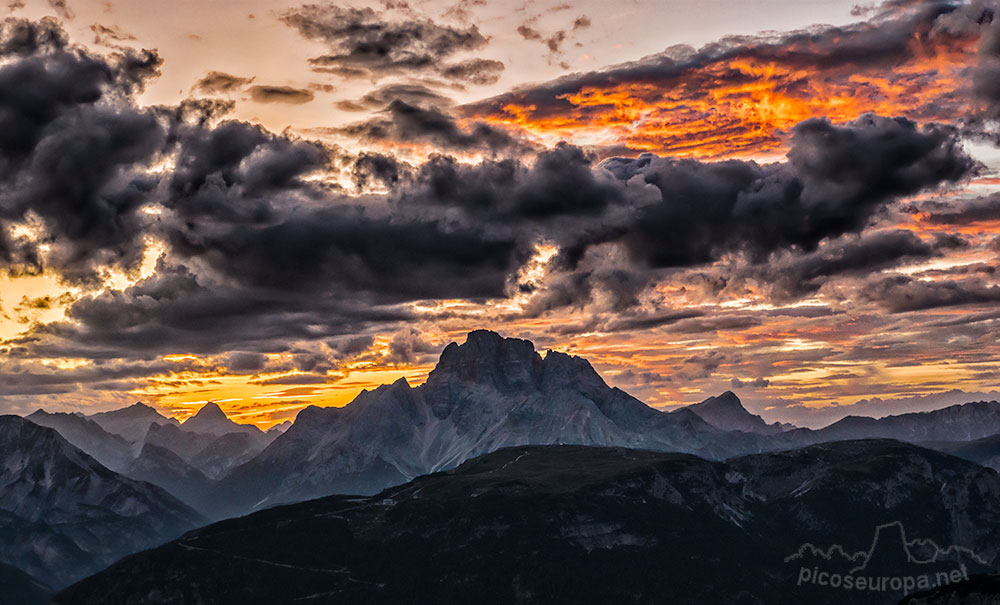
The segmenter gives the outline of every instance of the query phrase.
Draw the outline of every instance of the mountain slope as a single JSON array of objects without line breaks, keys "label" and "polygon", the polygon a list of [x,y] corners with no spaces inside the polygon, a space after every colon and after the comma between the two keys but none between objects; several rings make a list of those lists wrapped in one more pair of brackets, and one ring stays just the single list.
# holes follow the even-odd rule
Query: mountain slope
[{"label": "mountain slope", "polygon": [[136,443],[142,442],[151,424],[179,424],[176,419],[165,417],[150,406],[140,403],[136,403],[131,406],[111,411],[92,414],[87,417],[95,422],[108,432],[120,436],[129,441]]},{"label": "mountain slope", "polygon": [[551,351],[542,359],[529,341],[503,338],[492,332],[474,331],[463,345],[451,344],[443,350],[438,364],[421,387],[411,388],[404,379],[360,395],[344,408],[308,408],[299,413],[295,423],[254,459],[235,470],[220,483],[220,489],[236,497],[233,513],[284,502],[292,502],[333,493],[373,493],[425,473],[451,468],[475,456],[509,446],[528,444],[580,444],[691,452],[715,459],[762,449],[761,436],[727,433],[716,429],[688,410],[670,414],[654,410],[621,390],[607,386],[586,360]]},{"label": "mountain slope", "polygon": [[[268,510],[202,528],[156,550],[132,556],[56,596],[55,603],[251,602],[384,603],[883,603],[898,600],[883,592],[845,592],[796,582],[801,564],[787,559],[810,544],[840,543],[847,552],[865,551],[878,524],[894,518],[914,537],[970,547],[990,565],[996,563],[1000,542],[1000,478],[994,472],[939,453],[892,441],[862,441],[823,445],[792,452],[753,455],[722,463],[682,454],[578,446],[514,447],[476,458],[451,471],[429,475],[371,497],[335,496]],[[936,567],[956,564],[942,554]]]},{"label": "mountain slope", "polygon": [[202,517],[160,488],[116,474],[65,440],[56,431],[15,416],[0,416],[0,540],[0,562],[15,566],[51,586],[59,587],[102,568],[123,555],[156,545],[204,522]]},{"label": "mountain slope", "polygon": [[193,466],[187,463],[169,449],[146,443],[139,456],[123,471],[124,475],[134,479],[148,482],[161,487],[180,500],[211,519],[222,518],[217,514],[214,496],[214,482]]},{"label": "mountain slope", "polygon": [[972,441],[952,442],[929,442],[923,445],[927,447],[984,465],[1000,472],[1000,434]]}]

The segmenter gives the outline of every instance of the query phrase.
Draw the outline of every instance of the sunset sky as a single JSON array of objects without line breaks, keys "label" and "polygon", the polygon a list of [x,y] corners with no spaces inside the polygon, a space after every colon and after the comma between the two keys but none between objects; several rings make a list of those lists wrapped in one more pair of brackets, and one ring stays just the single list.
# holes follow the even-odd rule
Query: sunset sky
[{"label": "sunset sky", "polygon": [[731,389],[764,418],[820,426],[849,413],[889,414],[996,396],[1000,382],[1000,18],[991,2],[793,0],[497,3],[478,0],[316,4],[223,0],[173,1],[10,0],[0,34],[0,412],[99,411],[143,401],[182,419],[211,399],[237,420],[270,427],[309,405],[345,405],[360,391],[401,377],[420,384],[445,345],[480,327],[588,358],[606,381],[667,410]]}]

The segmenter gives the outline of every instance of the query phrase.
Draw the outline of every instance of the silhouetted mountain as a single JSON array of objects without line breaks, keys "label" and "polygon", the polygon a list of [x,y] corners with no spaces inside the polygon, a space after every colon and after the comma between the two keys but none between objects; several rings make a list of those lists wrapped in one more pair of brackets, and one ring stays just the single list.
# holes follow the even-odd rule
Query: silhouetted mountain
[{"label": "silhouetted mountain", "polygon": [[0,416],[0,561],[19,568],[51,586],[58,588],[100,569],[126,554],[157,545],[205,522],[204,518],[163,490],[151,484],[126,478],[108,469],[61,437],[56,431],[15,416]]},{"label": "silhouetted mountain", "polygon": [[230,433],[219,436],[197,451],[190,459],[191,464],[201,470],[209,477],[213,479],[221,478],[232,469],[250,460],[259,453],[275,438],[282,433],[269,431],[262,436],[249,433]]},{"label": "silhouetted mountain", "polygon": [[264,433],[256,426],[237,423],[229,419],[222,409],[213,402],[208,402],[193,416],[181,423],[181,428],[185,431],[219,436],[236,432],[259,436]]},{"label": "silhouetted mountain", "polygon": [[83,451],[109,469],[116,471],[122,471],[137,453],[135,445],[121,437],[107,432],[98,423],[79,414],[65,413],[50,413],[43,410],[38,410],[25,418],[36,424],[54,429],[71,444]]},{"label": "silhouetted mountain", "polygon": [[4,605],[45,605],[50,602],[51,594],[50,589],[28,574],[12,566],[0,563],[0,596]]},{"label": "silhouetted mountain", "polygon": [[305,408],[293,425],[254,459],[236,469],[220,483],[220,489],[237,497],[232,513],[335,493],[370,494],[425,473],[451,468],[472,457],[515,444],[581,444],[690,452],[714,459],[762,449],[761,436],[729,433],[716,429],[689,410],[663,414],[618,389],[609,387],[584,359],[550,351],[542,359],[529,341],[503,338],[491,331],[470,332],[464,345],[448,344],[424,385],[412,389],[404,380],[361,394],[345,408]]},{"label": "silhouetted mountain", "polygon": [[822,441],[869,438],[889,438],[913,443],[937,441],[970,441],[1000,434],[1000,401],[972,402],[928,412],[912,413],[875,419],[867,417],[849,416],[827,427],[813,432],[815,440]]},{"label": "silhouetted mountain", "polygon": [[286,420],[272,427],[265,432],[269,433],[283,433],[292,425],[292,421]]},{"label": "silhouetted mountain", "polygon": [[147,443],[137,458],[130,463],[123,473],[130,478],[145,481],[161,487],[210,519],[222,518],[217,514],[214,491],[214,482],[199,470],[186,462],[169,449]]},{"label": "silhouetted mountain", "polygon": [[454,470],[429,475],[371,497],[335,496],[267,510],[199,529],[168,545],[129,557],[57,595],[55,603],[290,603],[294,602],[349,603],[884,603],[892,596],[884,592],[842,591],[796,582],[801,567],[785,559],[808,542],[845,544],[848,551],[869,549],[873,528],[888,518],[902,522],[912,534],[944,544],[963,543],[993,564],[1000,552],[1000,478],[996,473],[965,461],[906,444],[889,441],[855,441],[714,462],[683,454],[577,446],[511,447],[466,462]]},{"label": "silhouetted mountain", "polygon": [[196,455],[218,438],[216,435],[208,433],[198,433],[185,430],[179,426],[169,425],[154,425],[150,427],[143,443],[154,445],[168,449],[175,453],[182,459],[188,462]]},{"label": "silhouetted mountain", "polygon": [[931,442],[920,444],[927,447],[984,465],[1000,472],[1000,434],[972,441],[964,442]]},{"label": "silhouetted mountain", "polygon": [[120,436],[133,443],[142,443],[151,424],[167,424],[180,425],[176,419],[165,417],[153,408],[142,403],[136,403],[131,406],[107,412],[91,414],[87,417],[101,426],[105,431]]},{"label": "silhouetted mountain", "polygon": [[683,408],[691,411],[716,428],[728,431],[739,431],[769,435],[782,432],[786,430],[780,423],[768,424],[760,416],[752,414],[744,408],[738,397],[732,391],[727,391],[721,395],[709,398],[700,403],[691,405]]}]

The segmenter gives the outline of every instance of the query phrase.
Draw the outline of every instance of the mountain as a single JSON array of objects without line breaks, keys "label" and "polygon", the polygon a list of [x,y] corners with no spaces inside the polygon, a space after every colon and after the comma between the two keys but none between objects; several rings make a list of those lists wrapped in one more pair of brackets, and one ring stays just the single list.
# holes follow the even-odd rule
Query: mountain
[{"label": "mountain", "polygon": [[214,494],[214,482],[198,469],[186,462],[169,449],[148,443],[143,446],[140,454],[122,473],[128,477],[157,485],[210,519],[222,518],[216,512],[217,507]]},{"label": "mountain", "polygon": [[1000,401],[983,401],[956,405],[929,412],[918,412],[880,418],[849,416],[827,427],[812,432],[815,441],[831,441],[845,439],[878,438],[889,438],[914,443],[940,441],[972,441],[1000,434]]},{"label": "mountain", "polygon": [[119,471],[126,467],[135,454],[134,445],[120,436],[109,433],[96,422],[79,414],[63,413],[50,413],[43,410],[39,410],[25,417],[30,421],[38,425],[54,429],[71,444],[82,450],[102,464],[112,470]]},{"label": "mountain", "polygon": [[[903,597],[887,591],[846,591],[802,581],[802,576],[827,564],[810,558],[807,569],[799,560],[816,544],[836,544],[840,552],[870,553],[873,531],[887,519],[898,521],[912,538],[905,545],[886,538],[885,549],[960,543],[991,567],[1000,553],[1000,475],[960,459],[899,442],[880,440],[826,444],[789,452],[756,454],[720,463],[684,454],[577,446],[521,446],[500,450],[370,497],[334,496],[262,511],[202,528],[160,548],[131,556],[55,596],[55,604],[195,602],[228,603],[652,603],[887,603]],[[935,568],[957,564],[950,552],[939,551]],[[894,574],[912,574],[915,562],[898,562]]]},{"label": "mountain", "polygon": [[281,423],[271,427],[266,433],[282,433],[286,431],[292,424],[291,420],[286,420]]},{"label": "mountain", "polygon": [[221,478],[234,468],[250,460],[264,449],[280,432],[267,431],[263,437],[249,433],[229,433],[219,436],[197,451],[190,459],[191,464],[201,470],[209,477],[213,479]]},{"label": "mountain", "polygon": [[110,470],[71,444],[56,431],[16,416],[0,416],[0,562],[14,566],[46,584],[57,588],[97,571],[124,555],[157,545],[205,522],[204,518],[163,490],[151,484],[126,478]]},{"label": "mountain", "polygon": [[150,426],[154,424],[179,424],[176,419],[165,417],[153,408],[142,403],[136,403],[131,406],[107,412],[102,412],[89,415],[88,418],[102,427],[105,431],[120,436],[129,441],[135,443],[142,442]]},{"label": "mountain", "polygon": [[149,430],[144,440],[144,444],[156,445],[170,450],[187,462],[218,438],[217,436],[209,433],[198,433],[185,430],[182,426],[168,425],[152,425]]},{"label": "mountain", "polygon": [[220,489],[234,498],[233,515],[258,507],[338,493],[370,494],[427,473],[451,468],[473,457],[508,446],[528,444],[578,444],[689,452],[715,459],[762,449],[762,436],[730,433],[715,428],[687,409],[668,414],[649,407],[619,389],[607,386],[586,360],[551,351],[541,358],[529,341],[505,338],[489,331],[473,331],[463,345],[449,344],[424,384],[412,389],[404,379],[362,394],[342,409],[309,407],[300,412],[293,425],[251,461],[235,469],[220,482]]},{"label": "mountain", "polygon": [[780,423],[768,424],[760,416],[752,414],[744,408],[738,397],[732,391],[727,391],[721,395],[709,398],[700,403],[691,405],[684,408],[693,412],[708,423],[717,428],[728,431],[738,431],[768,435],[780,433],[786,430]]},{"label": "mountain", "polygon": [[45,605],[50,602],[51,594],[50,589],[26,573],[12,566],[0,563],[0,586],[2,591],[3,603],[7,605]]},{"label": "mountain", "polygon": [[262,431],[256,426],[237,423],[229,419],[220,407],[213,402],[208,402],[193,416],[181,423],[181,427],[184,431],[218,436],[236,432],[249,434],[257,436],[263,435]]}]

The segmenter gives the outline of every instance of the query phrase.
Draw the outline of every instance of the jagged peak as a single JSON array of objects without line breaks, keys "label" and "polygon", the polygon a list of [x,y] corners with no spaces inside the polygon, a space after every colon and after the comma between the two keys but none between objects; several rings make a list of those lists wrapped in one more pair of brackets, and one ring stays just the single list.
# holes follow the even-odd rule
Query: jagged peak
[{"label": "jagged peak", "polygon": [[200,408],[197,413],[184,422],[188,422],[196,418],[217,418],[228,419],[228,417],[217,403],[209,401]]},{"label": "jagged peak", "polygon": [[738,396],[730,389],[719,395],[711,397],[695,405],[702,409],[714,409],[741,410],[748,413]]},{"label": "jagged peak", "polygon": [[514,338],[506,338],[495,332],[484,330],[476,330],[468,333],[465,343],[460,345],[454,342],[445,347],[436,366],[428,377],[428,382],[446,378],[454,378],[466,382],[483,382],[490,383],[501,389],[516,388],[535,381],[542,362],[531,341]]}]

